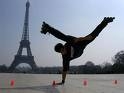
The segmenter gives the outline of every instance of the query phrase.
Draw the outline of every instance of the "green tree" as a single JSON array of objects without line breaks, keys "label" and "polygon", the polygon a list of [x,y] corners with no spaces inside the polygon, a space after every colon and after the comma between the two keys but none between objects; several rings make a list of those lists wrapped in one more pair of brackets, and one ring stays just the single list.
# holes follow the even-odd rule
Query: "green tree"
[{"label": "green tree", "polygon": [[120,51],[114,56],[113,61],[115,63],[117,63],[124,64],[124,51],[122,51],[124,50]]},{"label": "green tree", "polygon": [[7,72],[7,67],[4,63],[3,65],[0,65],[0,72],[5,73],[3,72]]},{"label": "green tree", "polygon": [[113,73],[124,73],[124,51],[123,50],[119,52],[114,56],[113,60],[114,64],[113,63],[112,69]]},{"label": "green tree", "polygon": [[96,68],[93,62],[89,61],[87,62],[86,62],[83,69],[85,74],[95,74],[96,72]]}]

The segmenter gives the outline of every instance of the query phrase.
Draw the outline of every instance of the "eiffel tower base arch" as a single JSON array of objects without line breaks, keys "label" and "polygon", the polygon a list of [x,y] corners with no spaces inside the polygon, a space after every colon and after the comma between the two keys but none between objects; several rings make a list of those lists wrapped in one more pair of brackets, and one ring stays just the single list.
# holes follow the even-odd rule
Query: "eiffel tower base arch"
[{"label": "eiffel tower base arch", "polygon": [[34,60],[34,56],[30,56],[20,55],[22,56],[16,55],[14,60],[8,69],[8,72],[12,73],[19,64],[24,63],[29,64],[33,71],[34,73],[37,69],[37,67]]}]

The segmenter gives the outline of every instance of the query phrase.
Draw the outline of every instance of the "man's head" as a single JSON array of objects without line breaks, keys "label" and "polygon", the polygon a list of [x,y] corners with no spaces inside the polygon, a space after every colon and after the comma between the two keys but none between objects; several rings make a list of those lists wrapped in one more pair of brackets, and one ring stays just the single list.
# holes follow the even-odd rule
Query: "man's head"
[{"label": "man's head", "polygon": [[64,48],[63,44],[59,43],[55,45],[54,50],[57,52],[61,53],[62,49]]}]

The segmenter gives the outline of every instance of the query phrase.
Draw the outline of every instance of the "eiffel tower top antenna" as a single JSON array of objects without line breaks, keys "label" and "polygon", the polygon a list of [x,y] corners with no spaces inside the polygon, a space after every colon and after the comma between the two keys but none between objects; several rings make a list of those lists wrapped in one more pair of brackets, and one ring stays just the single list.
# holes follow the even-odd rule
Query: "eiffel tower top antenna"
[{"label": "eiffel tower top antenna", "polygon": [[26,5],[25,17],[24,22],[23,30],[22,39],[20,40],[29,40],[29,10],[30,4],[29,0],[27,0]]}]

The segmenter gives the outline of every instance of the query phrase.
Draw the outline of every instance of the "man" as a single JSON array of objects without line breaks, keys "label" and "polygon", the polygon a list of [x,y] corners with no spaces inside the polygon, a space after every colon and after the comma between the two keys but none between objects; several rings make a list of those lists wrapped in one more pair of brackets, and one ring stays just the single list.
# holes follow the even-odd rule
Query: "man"
[{"label": "man", "polygon": [[107,25],[108,23],[113,22],[113,20],[116,18],[112,17],[105,17],[101,23],[95,28],[93,32],[88,35],[84,37],[76,37],[68,35],[66,35],[57,30],[44,22],[43,23],[41,30],[41,33],[44,34],[49,33],[56,37],[57,38],[62,40],[66,42],[64,45],[60,43],[57,44],[54,49],[55,49],[56,52],[61,53],[63,61],[63,67],[62,78],[62,82],[58,83],[60,84],[64,84],[65,82],[67,71],[69,71],[69,67],[70,61],[81,56],[83,53],[83,51],[87,45],[95,39],[99,34]]}]

